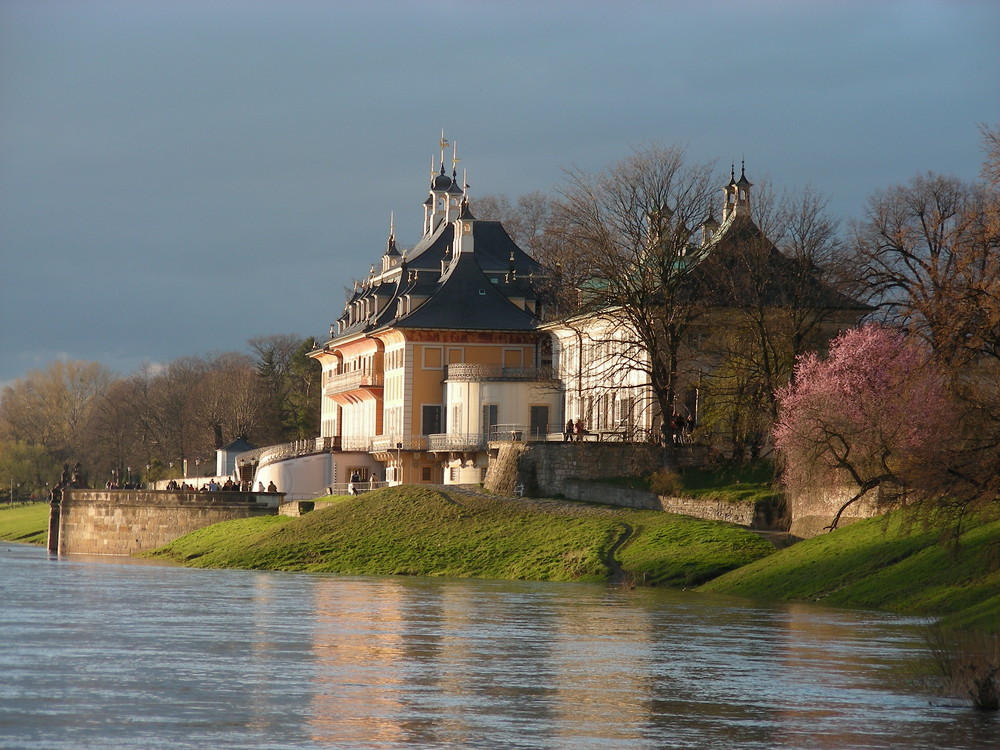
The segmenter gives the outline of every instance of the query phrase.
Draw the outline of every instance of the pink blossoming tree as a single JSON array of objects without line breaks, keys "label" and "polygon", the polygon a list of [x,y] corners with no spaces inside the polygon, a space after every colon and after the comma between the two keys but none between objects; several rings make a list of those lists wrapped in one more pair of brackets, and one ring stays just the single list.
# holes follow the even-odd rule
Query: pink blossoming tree
[{"label": "pink blossoming tree", "polygon": [[847,507],[877,490],[882,499],[906,500],[918,493],[912,481],[933,454],[951,441],[954,417],[945,382],[925,347],[909,342],[901,333],[878,325],[868,325],[845,332],[832,341],[826,359],[812,353],[799,357],[792,382],[778,391],[779,417],[774,430],[775,446],[784,459],[786,484],[794,490],[848,482],[855,490],[840,507],[827,528],[834,529]]}]

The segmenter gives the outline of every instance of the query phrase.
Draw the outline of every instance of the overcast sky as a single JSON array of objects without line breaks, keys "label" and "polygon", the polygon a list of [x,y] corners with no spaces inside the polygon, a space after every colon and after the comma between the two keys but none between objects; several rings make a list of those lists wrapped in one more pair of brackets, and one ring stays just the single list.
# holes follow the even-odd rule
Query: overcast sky
[{"label": "overcast sky", "polygon": [[717,160],[721,173],[745,157],[749,178],[792,190],[810,184],[830,197],[830,210],[845,220],[861,216],[869,195],[928,170],[975,179],[982,159],[977,124],[1000,124],[1000,1],[974,1],[568,2],[234,0],[0,0],[0,384],[64,358],[102,362],[121,374],[186,355],[245,349],[250,337],[282,333],[323,338],[343,307],[344,290],[383,253],[391,211],[402,247],[419,239],[430,164],[442,126],[467,170],[472,196],[549,191],[560,183],[565,167],[597,172],[649,141],[685,145],[693,162]]}]

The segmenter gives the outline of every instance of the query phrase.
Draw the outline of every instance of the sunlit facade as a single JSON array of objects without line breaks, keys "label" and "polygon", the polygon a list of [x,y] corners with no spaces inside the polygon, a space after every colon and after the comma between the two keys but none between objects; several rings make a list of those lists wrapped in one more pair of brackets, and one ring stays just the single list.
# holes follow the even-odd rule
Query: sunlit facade
[{"label": "sunlit facade", "polygon": [[384,479],[391,483],[476,483],[484,478],[489,440],[549,433],[562,418],[560,389],[551,374],[537,330],[541,303],[535,290],[541,268],[511,240],[499,222],[476,220],[456,172],[445,174],[443,151],[440,170],[432,175],[428,199],[424,202],[423,234],[417,245],[405,253],[397,249],[393,227],[384,253],[365,278],[356,282],[340,318],[331,327],[329,340],[309,354],[322,365],[321,437],[337,451],[366,453],[384,467]]},{"label": "sunlit facade", "polygon": [[[642,339],[631,329],[628,316],[614,306],[544,326],[552,338],[554,369],[564,388],[564,412],[569,419],[582,421],[587,431],[618,440],[659,440],[664,416],[670,421],[676,415],[695,424],[701,422],[705,379],[720,366],[722,352],[732,351],[732,338],[741,336],[739,310],[748,308],[752,303],[736,297],[740,284],[709,283],[712,297],[701,301],[698,315],[694,315],[677,349],[676,395],[671,414],[662,415],[649,383],[649,353],[637,344]],[[715,266],[703,263],[707,258],[738,258],[730,267],[749,262],[761,263],[754,273],[763,281],[752,292],[760,325],[776,330],[811,306],[816,323],[809,331],[809,346],[821,346],[845,327],[853,326],[870,308],[825,286],[814,276],[802,272],[799,262],[782,254],[756,225],[751,215],[751,184],[742,171],[737,180],[734,174],[723,188],[722,222],[710,216],[700,227],[699,239],[685,255],[702,279],[710,278],[710,268],[726,267],[727,261]]]}]

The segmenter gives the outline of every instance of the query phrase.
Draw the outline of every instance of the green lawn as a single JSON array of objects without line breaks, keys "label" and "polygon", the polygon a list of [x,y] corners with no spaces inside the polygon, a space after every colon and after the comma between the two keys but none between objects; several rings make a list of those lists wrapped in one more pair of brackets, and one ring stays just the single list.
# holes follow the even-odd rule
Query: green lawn
[{"label": "green lawn", "polygon": [[49,504],[45,502],[22,505],[0,505],[0,540],[45,545],[47,541],[47,536],[49,513]]},{"label": "green lawn", "polygon": [[683,492],[687,496],[738,501],[766,501],[778,498],[783,493],[775,486],[773,465],[765,461],[759,461],[754,463],[701,469],[686,469],[681,476]]}]

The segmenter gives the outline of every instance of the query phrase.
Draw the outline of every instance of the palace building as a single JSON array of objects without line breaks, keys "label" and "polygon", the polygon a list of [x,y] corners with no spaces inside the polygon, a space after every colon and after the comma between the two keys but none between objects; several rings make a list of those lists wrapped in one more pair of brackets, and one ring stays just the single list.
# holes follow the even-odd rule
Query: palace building
[{"label": "palace building", "polygon": [[[544,269],[514,242],[499,222],[478,220],[453,163],[450,176],[445,169],[445,141],[442,134],[440,168],[432,167],[419,241],[408,251],[399,250],[392,221],[384,252],[349,293],[342,313],[330,329],[328,340],[309,353],[322,366],[321,437],[241,454],[240,474],[301,499],[345,490],[350,484],[415,483],[474,484],[484,481],[491,441],[563,439],[565,419],[582,420],[591,440],[657,441],[665,422],[651,391],[642,351],[623,316],[612,307],[555,323],[542,324]],[[722,223],[710,217],[700,227],[700,242],[684,255],[703,300],[703,314],[692,322],[678,356],[680,373],[675,412],[700,419],[703,377],[719,369],[722,360],[709,344],[725,335],[739,335],[736,312],[754,304],[767,311],[765,324],[788,325],[788,315],[804,308],[812,317],[808,346],[821,346],[840,329],[854,324],[867,308],[823,285],[802,263],[780,253],[750,218],[750,180],[733,175],[724,189]],[[761,281],[751,301],[712,277],[733,268],[752,268]]]},{"label": "palace building", "polygon": [[483,479],[491,437],[548,433],[561,418],[561,394],[536,333],[542,303],[535,289],[542,268],[513,242],[499,222],[476,220],[456,171],[446,174],[442,150],[441,169],[432,175],[428,197],[423,205],[423,234],[416,246],[404,253],[398,249],[392,226],[385,251],[365,279],[356,282],[341,316],[331,328],[329,340],[310,354],[322,365],[321,436],[344,453],[357,455],[351,470],[364,479],[372,471],[383,472],[386,482],[477,483]]}]

